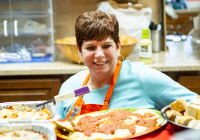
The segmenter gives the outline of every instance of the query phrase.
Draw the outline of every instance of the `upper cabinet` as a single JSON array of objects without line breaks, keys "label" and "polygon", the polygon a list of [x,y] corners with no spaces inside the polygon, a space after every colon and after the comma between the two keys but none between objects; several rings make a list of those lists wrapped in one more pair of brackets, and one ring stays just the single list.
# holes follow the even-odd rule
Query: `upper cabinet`
[{"label": "upper cabinet", "polygon": [[183,34],[188,35],[188,34],[193,28],[194,27],[193,22],[193,17],[195,17],[199,14],[197,12],[195,13],[189,12],[187,13],[186,9],[184,13],[183,9],[182,12],[177,12],[178,10],[175,11],[178,13],[175,13],[179,16],[178,17],[177,19],[172,19],[171,17],[167,16],[166,17],[166,22],[168,34],[181,34],[181,35]]},{"label": "upper cabinet", "polygon": [[52,0],[0,0],[0,63],[27,62],[50,62],[54,60],[53,54],[54,54],[54,46],[53,39],[54,41],[53,32],[53,15]]}]

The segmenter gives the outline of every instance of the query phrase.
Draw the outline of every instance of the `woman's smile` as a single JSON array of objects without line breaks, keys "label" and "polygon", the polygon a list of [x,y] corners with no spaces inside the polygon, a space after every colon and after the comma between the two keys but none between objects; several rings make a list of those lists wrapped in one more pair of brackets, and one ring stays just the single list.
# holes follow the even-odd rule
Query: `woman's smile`
[{"label": "woman's smile", "polygon": [[99,65],[103,65],[107,63],[109,61],[102,61],[100,62],[94,62],[94,64]]}]

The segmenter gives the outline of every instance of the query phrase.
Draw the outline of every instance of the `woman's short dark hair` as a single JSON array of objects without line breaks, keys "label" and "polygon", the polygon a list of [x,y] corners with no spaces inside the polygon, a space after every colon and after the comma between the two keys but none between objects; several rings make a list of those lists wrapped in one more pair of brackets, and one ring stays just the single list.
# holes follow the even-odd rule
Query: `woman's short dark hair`
[{"label": "woman's short dark hair", "polygon": [[81,48],[83,41],[94,40],[98,40],[100,41],[107,38],[107,37],[111,37],[117,45],[119,41],[119,26],[117,18],[113,15],[111,14],[107,14],[101,11],[89,11],[91,12],[86,12],[80,15],[76,20],[75,28],[75,32],[77,44],[81,52]]}]

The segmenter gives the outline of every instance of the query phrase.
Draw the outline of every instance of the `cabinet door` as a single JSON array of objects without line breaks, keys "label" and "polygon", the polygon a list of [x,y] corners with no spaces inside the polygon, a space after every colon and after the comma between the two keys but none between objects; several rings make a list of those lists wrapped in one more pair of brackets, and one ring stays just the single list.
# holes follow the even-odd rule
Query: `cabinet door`
[{"label": "cabinet door", "polygon": [[[10,28],[9,23],[11,22],[10,19],[11,14],[10,11],[11,5],[9,1],[0,1],[0,35],[1,39],[3,37],[7,37],[9,32],[10,32]],[[1,46],[0,48],[1,50]]]},{"label": "cabinet door", "polygon": [[[15,62],[50,62],[54,60],[53,55],[54,51],[53,34],[53,19],[52,4],[51,0],[10,0],[6,1],[0,2],[0,8],[4,5],[8,5],[9,10],[6,10],[9,12],[4,12],[0,10],[0,15],[4,16],[0,18],[0,22],[7,23],[8,29],[7,38],[2,38],[4,45],[2,53],[0,56],[0,59],[5,58],[4,63]],[[6,17],[10,19],[8,21]],[[1,57],[2,54],[2,58]]]},{"label": "cabinet door", "polygon": [[200,95],[200,76],[179,76],[178,81],[179,83],[187,88],[192,91]]},{"label": "cabinet door", "polygon": [[195,17],[199,14],[197,13],[189,13],[187,14],[178,14],[178,19],[172,19],[171,17],[167,16],[166,15],[166,19],[167,31],[171,31],[171,32],[173,31],[177,33],[175,34],[182,33],[186,35],[193,29],[193,17]]},{"label": "cabinet door", "polygon": [[29,101],[46,100],[53,99],[55,95],[57,95],[59,91],[61,84],[61,80],[58,78],[46,78],[42,79],[16,79],[0,80],[0,102],[20,101]]},{"label": "cabinet door", "polygon": [[10,35],[12,29],[10,24],[11,22],[11,15],[10,11],[11,5],[9,1],[0,1],[0,63],[7,62],[8,54],[6,52],[7,46],[10,46],[12,38]]},{"label": "cabinet door", "polygon": [[40,37],[45,36],[50,36],[49,32],[51,29],[51,21],[50,21],[52,17],[51,18],[52,11],[50,1],[46,0],[30,0],[32,1],[26,0],[18,0],[16,1],[11,1],[12,8],[11,11],[11,15],[14,27],[14,36],[29,36],[27,37],[36,36]]}]

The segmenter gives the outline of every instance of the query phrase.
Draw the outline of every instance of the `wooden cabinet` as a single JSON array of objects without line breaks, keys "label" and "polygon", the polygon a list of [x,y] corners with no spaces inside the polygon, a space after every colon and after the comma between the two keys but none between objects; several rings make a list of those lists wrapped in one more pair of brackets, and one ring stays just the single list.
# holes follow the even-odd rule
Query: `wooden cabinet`
[{"label": "wooden cabinet", "polygon": [[183,13],[181,14],[176,14],[178,15],[178,19],[172,19],[171,17],[167,16],[166,17],[166,27],[168,32],[170,32],[170,34],[173,32],[177,33],[175,34],[182,33],[186,35],[193,29],[193,17],[195,17],[199,14],[197,13]]},{"label": "wooden cabinet", "polygon": [[54,96],[58,94],[62,83],[70,76],[28,76],[14,77],[8,76],[10,77],[1,77],[0,80],[0,102],[20,101],[31,101],[44,100],[48,100],[54,98]]},{"label": "wooden cabinet", "polygon": [[182,85],[194,92],[199,94],[200,96],[200,76],[179,76],[178,78],[178,82]]},{"label": "wooden cabinet", "polygon": [[[1,102],[22,101],[29,101],[46,100],[53,99],[55,95],[57,95],[58,94],[62,83],[68,79],[68,78],[73,75],[68,74],[70,75],[55,75],[37,76],[39,75],[31,76],[1,76],[0,79],[0,104]],[[162,72],[164,73],[190,90],[200,95],[200,71],[190,71],[186,72]]]}]

